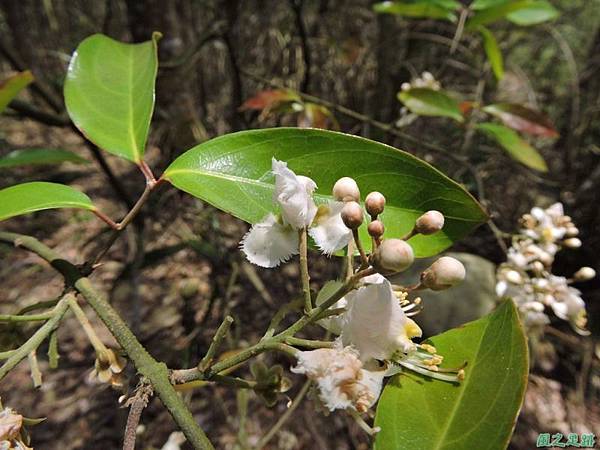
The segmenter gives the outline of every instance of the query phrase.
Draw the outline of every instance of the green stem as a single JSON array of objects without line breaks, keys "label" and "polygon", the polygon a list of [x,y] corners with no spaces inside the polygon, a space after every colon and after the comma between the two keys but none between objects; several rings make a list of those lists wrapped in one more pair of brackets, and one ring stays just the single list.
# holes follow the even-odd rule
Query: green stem
[{"label": "green stem", "polygon": [[305,311],[306,313],[310,313],[313,307],[310,289],[310,277],[308,269],[308,244],[307,229],[305,228],[299,230],[299,252],[300,270],[302,289],[304,299]]},{"label": "green stem", "polygon": [[8,323],[17,322],[41,321],[49,320],[48,319],[52,318],[53,314],[51,311],[46,313],[39,314],[33,315],[0,315],[0,322],[10,322]]},{"label": "green stem", "polygon": [[213,359],[223,340],[226,336],[234,320],[231,316],[227,315],[217,330],[208,349],[206,355],[202,359],[198,365],[198,370],[205,372],[209,367]]},{"label": "green stem", "polygon": [[325,348],[331,348],[334,346],[334,342],[330,341],[325,341],[305,339],[291,336],[285,339],[286,343],[292,346],[308,348],[314,349]]},{"label": "green stem", "polygon": [[[52,333],[66,312],[69,306],[68,301],[73,295],[68,293],[58,303],[52,312],[52,317],[43,325],[22,345],[17,349],[10,352],[10,355],[4,364],[0,368],[0,380],[2,380],[7,374],[12,369],[24,359],[33,351],[37,349],[42,342]],[[1,232],[0,239],[2,234],[6,234]]]},{"label": "green stem", "polygon": [[94,348],[96,352],[100,354],[107,351],[106,347],[101,341],[97,335],[85,313],[79,305],[75,298],[71,298],[69,301],[69,305],[71,309],[74,313],[80,324],[84,330],[90,342]]},{"label": "green stem", "polygon": [[[83,277],[77,267],[60,257],[57,253],[34,238],[13,233],[0,232],[0,241],[11,243],[25,248],[39,255],[64,276],[67,285],[72,286],[84,297],[127,354],[140,374],[148,379],[154,390],[190,443],[196,449],[210,449],[214,448],[204,432],[198,425],[182,399],[175,390],[170,381],[169,372],[165,364],[155,360],[140,343],[124,321],[108,302],[105,297],[94,288],[89,279]],[[59,320],[53,321],[58,315],[44,324],[41,329],[47,327],[49,335],[51,330],[50,323],[54,326]],[[5,375],[4,368],[15,356],[11,356],[0,370],[0,379]],[[59,305],[66,311],[69,303],[60,301]]]}]

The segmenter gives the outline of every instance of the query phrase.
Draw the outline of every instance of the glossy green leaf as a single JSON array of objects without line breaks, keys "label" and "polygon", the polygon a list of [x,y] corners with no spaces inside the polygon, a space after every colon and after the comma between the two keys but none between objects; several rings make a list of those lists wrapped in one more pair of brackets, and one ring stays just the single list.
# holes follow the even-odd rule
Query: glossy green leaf
[{"label": "glossy green leaf", "polygon": [[475,11],[489,8],[497,6],[511,2],[512,0],[475,0],[469,5],[471,10]]},{"label": "glossy green leaf", "polygon": [[483,111],[498,118],[508,127],[521,132],[537,136],[555,138],[559,135],[552,122],[545,114],[519,104],[509,103],[500,103],[484,106]]},{"label": "glossy green leaf", "polygon": [[543,158],[536,149],[531,146],[528,142],[523,139],[513,130],[503,125],[492,123],[479,123],[476,128],[484,132],[496,140],[509,154],[512,158],[533,169],[544,172],[548,170],[547,166]]},{"label": "glossy green leaf", "polygon": [[12,186],[0,190],[0,221],[16,216],[30,213],[41,210],[60,208],[76,208],[90,210],[95,210],[95,206],[87,195],[69,186],[55,183],[45,182],[31,182]]},{"label": "glossy green leaf", "polygon": [[35,79],[30,71],[24,71],[16,74],[1,82],[0,83],[0,113],[2,113],[8,105],[19,93],[23,89]]},{"label": "glossy green leaf", "polygon": [[72,56],[64,86],[65,103],[71,119],[87,138],[104,150],[139,164],[143,156],[154,106],[154,96],[155,82],[158,64],[157,55],[157,42],[160,37],[160,33],[155,33],[151,41],[138,44],[125,44],[100,34],[93,35],[82,41]]},{"label": "glossy green leaf", "polygon": [[495,76],[497,80],[501,80],[504,75],[504,70],[503,57],[496,39],[492,33],[485,27],[481,26],[479,30],[483,38],[483,45],[487,58],[490,63]]},{"label": "glossy green leaf", "polygon": [[534,0],[517,0],[497,4],[493,6],[477,11],[466,23],[466,29],[470,31],[477,29],[477,27],[491,23],[506,18],[507,15],[514,12],[531,6],[534,2]]},{"label": "glossy green leaf", "polygon": [[28,149],[17,149],[0,158],[0,168],[8,168],[20,166],[35,165],[44,165],[59,164],[65,162],[69,162],[77,164],[84,164],[89,162],[73,152],[61,149],[32,148]]},{"label": "glossy green leaf", "polygon": [[342,175],[355,178],[363,194],[376,190],[382,192],[387,198],[386,209],[382,216],[386,226],[386,237],[398,237],[410,231],[417,217],[429,209],[437,209],[446,215],[446,225],[442,231],[432,236],[417,236],[410,241],[419,257],[436,254],[467,234],[487,218],[478,203],[460,186],[426,163],[409,154],[383,144],[354,136],[325,130],[290,128],[278,128],[239,132],[219,137],[194,147],[176,159],[167,169],[163,176],[177,187],[247,222],[256,223],[275,210],[273,202],[274,178],[270,172],[272,157],[288,162],[290,168],[300,175],[311,177],[318,185],[315,198],[319,204],[331,199],[332,186]]},{"label": "glossy green leaf", "polygon": [[398,93],[398,99],[413,113],[424,116],[431,116],[448,117],[463,123],[464,118],[461,112],[459,103],[454,99],[444,92],[427,88],[412,88]]},{"label": "glossy green leaf", "polygon": [[386,1],[379,3],[373,4],[373,10],[378,13],[398,15],[413,18],[444,19],[454,21],[456,17],[452,10],[458,7],[455,2],[438,0],[424,0],[422,1],[409,2],[407,1]]},{"label": "glossy green leaf", "polygon": [[457,367],[467,361],[465,380],[459,385],[435,380],[408,372],[397,375],[386,386],[378,404],[375,423],[382,430],[376,435],[375,450],[413,449],[418,450],[498,450],[506,448],[522,403],[528,375],[528,354],[526,340],[514,303],[509,300],[500,305],[493,313],[459,328],[453,329],[432,338],[431,342],[444,358],[443,367]]},{"label": "glossy green leaf", "polygon": [[543,0],[539,0],[534,2],[526,8],[520,9],[507,15],[508,20],[518,25],[525,26],[534,25],[555,19],[560,15],[559,11],[547,1]]}]

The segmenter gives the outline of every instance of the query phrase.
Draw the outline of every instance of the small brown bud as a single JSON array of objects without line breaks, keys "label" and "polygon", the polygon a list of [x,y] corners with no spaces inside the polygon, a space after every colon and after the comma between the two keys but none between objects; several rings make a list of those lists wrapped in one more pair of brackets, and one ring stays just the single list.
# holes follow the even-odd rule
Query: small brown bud
[{"label": "small brown bud", "polygon": [[335,200],[347,202],[352,201],[358,202],[360,199],[360,192],[357,184],[355,180],[349,177],[342,177],[334,184],[332,192]]},{"label": "small brown bud", "polygon": [[375,220],[371,222],[370,222],[368,226],[368,232],[370,236],[376,239],[382,238],[380,237],[383,236],[385,229],[383,222],[379,220]]},{"label": "small brown bud", "polygon": [[379,192],[375,191],[368,194],[365,200],[365,206],[367,211],[371,217],[376,217],[384,211],[386,200],[383,194]]},{"label": "small brown bud", "polygon": [[435,291],[444,290],[454,286],[463,281],[466,275],[465,269],[462,263],[454,258],[446,256],[440,258],[421,274],[421,284],[425,287]]},{"label": "small brown bud", "polygon": [[341,216],[344,223],[348,228],[353,229],[357,229],[363,222],[363,211],[361,207],[357,202],[353,201],[348,201],[343,207],[341,211]]},{"label": "small brown bud", "polygon": [[444,218],[443,214],[438,211],[434,210],[430,210],[422,215],[416,220],[415,227],[415,232],[425,235],[430,235],[435,233],[439,231],[443,228],[444,224]]},{"label": "small brown bud", "polygon": [[411,266],[414,260],[414,255],[412,247],[405,241],[398,239],[387,239],[382,242],[372,255],[372,264],[375,269],[383,273],[392,273],[404,271]]}]

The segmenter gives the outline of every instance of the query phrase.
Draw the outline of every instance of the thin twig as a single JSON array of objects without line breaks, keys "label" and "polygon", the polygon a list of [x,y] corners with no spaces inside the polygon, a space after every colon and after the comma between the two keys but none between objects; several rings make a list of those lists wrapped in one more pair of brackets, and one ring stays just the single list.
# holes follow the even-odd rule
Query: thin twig
[{"label": "thin twig", "polygon": [[151,385],[147,384],[144,384],[138,388],[133,396],[126,402],[126,406],[130,407],[124,435],[123,446],[123,450],[134,450],[137,432],[136,433],[143,410],[148,404],[153,392]]},{"label": "thin twig", "polygon": [[298,231],[299,235],[299,256],[300,274],[304,303],[304,308],[306,313],[310,313],[313,307],[310,289],[310,277],[308,267],[308,261],[307,257],[308,249],[308,242],[307,229],[304,228]]},{"label": "thin twig", "polygon": [[233,317],[227,315],[223,320],[212,339],[212,341],[205,355],[202,359],[198,365],[198,370],[205,372],[210,366],[217,351],[222,343],[234,321]]}]

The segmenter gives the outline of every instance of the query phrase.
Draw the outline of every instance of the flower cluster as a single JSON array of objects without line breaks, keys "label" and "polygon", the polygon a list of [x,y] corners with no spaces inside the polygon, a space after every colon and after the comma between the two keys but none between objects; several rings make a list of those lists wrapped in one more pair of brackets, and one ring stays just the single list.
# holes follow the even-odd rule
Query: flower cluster
[{"label": "flower cluster", "polygon": [[401,90],[406,91],[415,88],[426,88],[431,89],[436,91],[441,89],[441,85],[439,81],[437,81],[431,73],[425,70],[420,77],[413,78],[410,83],[406,82],[401,84]]},{"label": "flower cluster", "polygon": [[552,274],[552,266],[556,253],[564,248],[577,248],[581,246],[581,240],[577,236],[579,232],[569,216],[564,215],[562,204],[557,203],[546,209],[534,207],[529,214],[522,215],[520,234],[513,236],[513,242],[507,253],[507,262],[499,266],[497,273],[497,281],[496,290],[498,295],[510,297],[517,303],[525,325],[530,331],[541,332],[544,326],[550,321],[546,312],[549,307],[558,318],[568,321],[579,334],[586,334],[586,315],[585,304],[578,289],[571,286],[573,282],[588,280],[595,277],[595,271],[589,267],[582,267],[570,279]]},{"label": "flower cluster", "polygon": [[[380,216],[385,211],[386,197],[378,192],[368,193],[362,205],[359,187],[353,178],[344,177],[336,182],[332,191],[333,200],[317,207],[312,196],[317,186],[312,179],[297,175],[282,162],[272,159],[272,170],[275,177],[274,201],[282,211],[279,216],[270,214],[248,232],[241,242],[241,248],[251,262],[264,267],[275,267],[299,252],[299,243],[303,233],[308,233],[322,252],[327,255],[346,248],[351,266],[346,279],[356,278],[357,282],[346,294],[330,306],[328,317],[317,322],[338,336],[331,347],[297,352],[298,363],[291,371],[304,374],[317,384],[323,405],[330,410],[343,409],[365,412],[377,401],[382,388],[384,377],[397,373],[404,368],[442,380],[456,382],[464,377],[463,369],[439,369],[442,358],[431,345],[414,343],[412,339],[422,337],[421,329],[411,317],[419,312],[421,300],[413,295],[421,289],[443,290],[452,287],[464,279],[466,270],[459,261],[450,257],[441,257],[422,273],[418,283],[411,286],[395,286],[385,277],[405,270],[412,265],[415,256],[408,240],[417,234],[430,235],[440,231],[444,224],[444,215],[437,211],[428,211],[417,219],[411,232],[401,239],[384,239],[385,228]],[[358,230],[368,220],[367,230],[372,239],[372,249],[368,256],[361,243]],[[360,254],[361,266],[354,271],[354,251]]]}]

